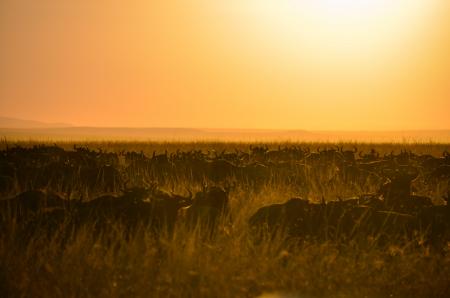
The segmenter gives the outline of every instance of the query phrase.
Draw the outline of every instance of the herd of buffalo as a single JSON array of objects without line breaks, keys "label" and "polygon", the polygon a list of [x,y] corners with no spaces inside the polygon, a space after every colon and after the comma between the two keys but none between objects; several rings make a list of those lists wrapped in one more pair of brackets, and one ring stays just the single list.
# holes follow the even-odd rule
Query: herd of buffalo
[{"label": "herd of buffalo", "polygon": [[[64,228],[72,231],[90,223],[98,233],[118,224],[129,234],[140,228],[150,229],[156,233],[173,231],[177,222],[191,228],[202,227],[213,236],[219,224],[226,223],[233,227],[229,195],[236,183],[246,183],[247,187],[256,187],[278,179],[305,189],[313,185],[325,187],[338,183],[368,192],[349,198],[325,199],[314,201],[303,198],[292,198],[283,203],[263,206],[248,219],[249,231],[257,238],[274,236],[280,231],[292,239],[354,239],[371,237],[376,240],[411,239],[415,237],[434,245],[446,244],[450,239],[450,192],[438,203],[427,196],[417,195],[413,186],[415,180],[420,179],[429,185],[450,183],[450,154],[445,152],[439,157],[406,151],[381,155],[374,149],[366,152],[338,147],[311,150],[305,147],[291,146],[272,150],[264,146],[251,147],[246,151],[221,152],[196,150],[147,155],[142,152],[107,152],[79,146],[69,150],[56,146],[12,147],[0,151],[0,222],[3,229],[11,229],[11,222],[21,229],[27,237],[38,230],[49,235]],[[192,193],[186,188],[188,195],[165,191],[160,186],[178,179],[187,179],[202,186],[201,190]]]}]

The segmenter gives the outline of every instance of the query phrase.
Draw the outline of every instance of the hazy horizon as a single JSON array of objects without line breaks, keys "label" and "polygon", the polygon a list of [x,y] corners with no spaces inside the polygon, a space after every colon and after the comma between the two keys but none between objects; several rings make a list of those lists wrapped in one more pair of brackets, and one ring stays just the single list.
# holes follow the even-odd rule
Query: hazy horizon
[{"label": "hazy horizon", "polygon": [[262,131],[273,132],[277,131],[322,132],[368,132],[379,133],[386,132],[390,133],[401,132],[423,132],[427,131],[431,132],[446,131],[450,131],[450,128],[434,129],[405,129],[369,130],[353,129],[343,130],[335,129],[311,130],[300,128],[285,129],[269,128],[252,128],[240,127],[236,128],[224,127],[187,127],[165,126],[121,126],[107,125],[103,126],[85,125],[78,125],[71,123],[63,123],[45,122],[32,119],[21,119],[0,115],[0,129],[4,128],[11,129],[31,129],[54,128],[60,129],[67,128],[78,128],[111,129],[168,129],[191,130],[203,130],[220,132],[235,131]]},{"label": "hazy horizon", "polygon": [[84,140],[124,141],[128,140],[145,141],[236,141],[240,142],[257,141],[282,142],[394,142],[411,143],[418,142],[422,143],[427,142],[450,143],[450,130],[397,130],[391,131],[311,130],[293,129],[289,130],[275,129],[204,128],[186,127],[182,128],[172,127],[110,127],[74,126],[67,123],[46,123],[29,120],[23,120],[0,117],[0,137],[10,140],[50,140],[54,141],[63,140],[67,141]]}]

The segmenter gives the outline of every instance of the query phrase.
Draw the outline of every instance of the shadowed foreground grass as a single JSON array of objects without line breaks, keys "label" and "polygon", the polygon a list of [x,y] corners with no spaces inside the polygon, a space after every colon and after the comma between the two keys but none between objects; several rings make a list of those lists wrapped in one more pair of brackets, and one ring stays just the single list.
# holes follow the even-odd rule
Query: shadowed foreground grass
[{"label": "shadowed foreground grass", "polygon": [[290,244],[280,238],[255,244],[245,230],[231,231],[222,230],[214,241],[202,241],[201,232],[187,232],[180,229],[171,237],[162,235],[156,239],[144,231],[126,242],[119,232],[109,234],[97,239],[93,239],[88,228],[80,232],[61,248],[61,243],[56,237],[50,241],[41,241],[38,236],[25,246],[10,239],[0,239],[0,276],[2,296],[43,297],[113,297],[133,296],[140,297],[252,297],[271,292],[289,293],[295,297],[448,297],[450,282],[450,255],[447,249],[444,254],[434,253],[427,248],[412,243],[403,245],[388,245],[382,248],[370,246],[370,242],[339,244],[334,242]]},{"label": "shadowed foreground grass", "polygon": [[[214,239],[208,239],[200,228],[188,231],[182,220],[178,222],[175,232],[170,235],[163,233],[157,236],[142,228],[130,239],[125,239],[122,227],[112,223],[110,231],[97,238],[93,237],[92,228],[88,226],[69,236],[61,232],[50,239],[38,233],[26,244],[15,232],[0,235],[0,291],[3,297],[135,297],[254,297],[266,293],[288,293],[294,297],[447,297],[450,292],[450,246],[439,252],[421,245],[420,239],[402,244],[389,244],[378,246],[371,238],[361,242],[341,243],[337,241],[319,242],[292,242],[279,235],[275,238],[256,241],[245,223],[260,201],[272,201],[278,192],[268,190],[249,199],[247,204],[236,204],[237,200],[245,197],[243,192],[233,192],[231,198],[235,203],[232,212],[234,226],[222,223]],[[12,222],[9,231],[15,231]]]}]

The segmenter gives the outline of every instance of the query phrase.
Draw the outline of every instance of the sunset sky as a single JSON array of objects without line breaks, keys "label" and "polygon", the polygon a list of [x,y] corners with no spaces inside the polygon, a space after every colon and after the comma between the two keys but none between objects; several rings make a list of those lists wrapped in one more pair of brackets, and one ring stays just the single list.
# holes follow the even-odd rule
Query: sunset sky
[{"label": "sunset sky", "polygon": [[413,129],[450,129],[450,0],[148,0],[0,0],[0,116],[92,126],[307,129],[312,130],[390,130]]}]

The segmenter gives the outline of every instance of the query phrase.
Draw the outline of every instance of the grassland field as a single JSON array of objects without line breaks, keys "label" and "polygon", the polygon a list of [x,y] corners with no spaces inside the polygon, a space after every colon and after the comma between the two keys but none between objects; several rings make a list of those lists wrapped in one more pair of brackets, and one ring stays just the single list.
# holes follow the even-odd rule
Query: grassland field
[{"label": "grassland field", "polygon": [[[155,235],[143,227],[130,237],[125,237],[123,227],[118,223],[112,223],[108,233],[95,235],[88,224],[63,241],[61,237],[44,237],[45,231],[35,232],[30,240],[22,241],[18,231],[18,225],[14,220],[4,221],[0,238],[0,297],[306,297],[450,297],[450,243],[438,250],[420,241],[420,236],[408,242],[375,245],[369,238],[364,241],[313,240],[293,241],[281,233],[261,241],[254,241],[247,220],[262,206],[284,202],[293,197],[301,197],[316,201],[350,197],[374,191],[380,186],[367,181],[359,185],[349,185],[337,180],[327,184],[315,174],[300,185],[282,176],[253,185],[235,180],[229,192],[230,204],[230,216],[219,224],[214,238],[205,238],[203,228],[189,229],[179,220],[173,232]],[[314,152],[338,146],[351,151],[355,146],[361,153],[374,149],[382,156],[403,151],[419,155],[429,154],[435,157],[442,157],[444,151],[450,150],[450,144],[430,143],[296,143],[204,142],[130,142],[119,141],[85,142],[54,142],[45,143],[73,151],[74,146],[117,153],[128,151],[142,152],[150,158],[153,154],[184,152],[199,150],[203,152],[249,152],[251,146],[267,146],[268,150],[296,146],[307,148]],[[184,194],[201,190],[203,181],[197,181],[182,175],[172,175],[156,182],[161,189]],[[443,197],[449,192],[449,179],[444,179],[428,185],[421,178],[413,185],[416,193],[430,197],[435,204],[443,204]],[[18,146],[27,148],[44,144],[33,140],[17,142],[3,140],[0,144],[1,151]],[[141,186],[142,178],[129,172],[132,185]],[[72,189],[71,196],[86,192],[82,189]],[[64,188],[53,187],[55,191],[65,196]],[[98,192],[90,192],[92,196],[102,194]]]}]

